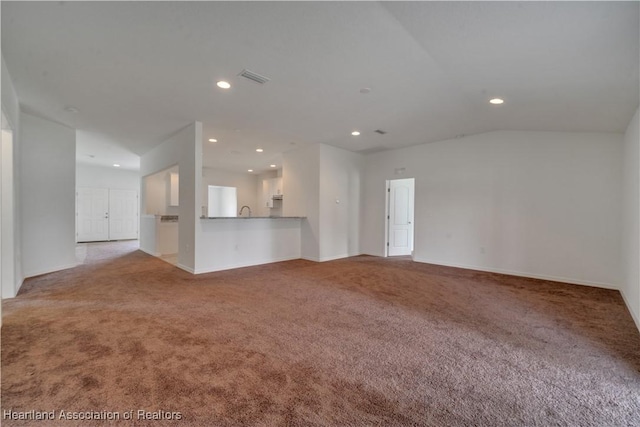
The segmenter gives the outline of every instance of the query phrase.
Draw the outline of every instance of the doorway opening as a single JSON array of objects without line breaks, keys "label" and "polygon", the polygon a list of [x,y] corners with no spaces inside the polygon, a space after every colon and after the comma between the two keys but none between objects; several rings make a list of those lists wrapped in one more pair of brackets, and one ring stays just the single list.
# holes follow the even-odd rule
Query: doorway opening
[{"label": "doorway opening", "polygon": [[414,248],[414,204],[415,182],[414,178],[387,180],[386,197],[386,222],[385,233],[386,239],[385,256],[412,256]]},{"label": "doorway opening", "polygon": [[173,265],[179,265],[179,222],[185,219],[179,218],[180,208],[179,204],[180,200],[179,188],[180,184],[178,164],[146,176],[142,177],[142,188],[140,249]]}]

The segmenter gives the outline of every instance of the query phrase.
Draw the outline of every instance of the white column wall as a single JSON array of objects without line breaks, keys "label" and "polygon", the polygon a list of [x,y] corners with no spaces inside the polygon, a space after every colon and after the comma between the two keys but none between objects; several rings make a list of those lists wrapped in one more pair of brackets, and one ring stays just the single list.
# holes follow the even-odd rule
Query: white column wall
[{"label": "white column wall", "polygon": [[76,266],[75,245],[75,165],[76,159],[75,130],[50,121],[22,113],[21,118],[21,156],[20,169],[23,266],[25,278]]},{"label": "white column wall", "polygon": [[363,155],[326,145],[320,145],[320,180],[319,209],[319,228],[320,232],[319,245],[319,260],[324,261],[358,255],[360,254],[359,239],[361,204],[361,178],[364,161]]},{"label": "white column wall", "polygon": [[[1,57],[1,94],[2,110],[8,120],[13,132],[12,157],[12,168],[13,206],[11,229],[12,239],[11,247],[4,251],[2,255],[2,271],[9,270],[13,278],[13,283],[7,284],[7,293],[0,292],[0,297],[5,298],[15,297],[24,279],[22,263],[22,246],[20,205],[21,201],[20,192],[19,162],[21,149],[20,144],[20,112],[19,101],[14,86],[3,57]],[[4,234],[3,240],[8,236]]]},{"label": "white column wall", "polygon": [[622,281],[621,292],[638,328],[640,329],[640,200],[640,123],[638,110],[631,121],[624,136],[623,172],[624,172],[623,184],[624,200],[622,225],[623,225],[622,241],[623,261],[623,272],[624,276]]},{"label": "white column wall", "polygon": [[320,261],[320,220],[319,216],[320,188],[320,149],[319,144],[309,146],[283,153],[283,216],[302,216],[307,217],[301,220],[301,257],[309,260]]},{"label": "white column wall", "polygon": [[[178,267],[191,272],[195,272],[195,254],[197,243],[196,219],[200,214],[202,175],[202,123],[194,122],[177,132],[153,149],[141,156],[140,169],[140,176],[145,177],[178,164],[180,174],[179,189],[179,228]],[[141,248],[150,246],[145,240],[145,234],[141,232]],[[140,211],[144,213],[144,197],[142,197]]]}]

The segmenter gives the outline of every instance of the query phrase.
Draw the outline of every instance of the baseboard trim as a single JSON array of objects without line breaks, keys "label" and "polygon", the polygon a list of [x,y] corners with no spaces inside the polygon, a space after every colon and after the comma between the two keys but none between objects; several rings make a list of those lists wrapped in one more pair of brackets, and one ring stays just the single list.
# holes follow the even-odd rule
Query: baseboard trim
[{"label": "baseboard trim", "polygon": [[269,264],[279,262],[289,261],[299,259],[301,258],[298,256],[289,256],[280,258],[266,260],[254,262],[249,262],[225,265],[220,267],[216,267],[212,269],[207,268],[194,270],[190,271],[194,274],[202,274],[233,269],[240,268]]},{"label": "baseboard trim", "polygon": [[309,261],[318,262],[325,262],[330,261],[347,258],[363,255],[362,253],[357,253],[359,254],[343,254],[335,256],[325,257],[316,258],[314,257],[301,257],[301,259],[304,259]]},{"label": "baseboard trim", "polygon": [[621,288],[620,293],[627,308],[631,316],[634,321],[637,328],[640,332],[640,319],[636,313],[632,310],[632,306],[630,302],[625,294],[625,293]]},{"label": "baseboard trim", "polygon": [[192,268],[179,263],[174,265],[179,268],[192,274],[199,274],[194,272],[196,271]]},{"label": "baseboard trim", "polygon": [[64,270],[77,267],[78,265],[74,260],[74,263],[60,266],[53,267],[52,269],[42,270],[38,270],[34,272],[29,272],[28,275],[25,275],[25,279],[27,279],[42,275]]},{"label": "baseboard trim", "polygon": [[160,257],[162,255],[159,253],[154,253],[150,251],[145,249],[146,248],[139,247],[139,250],[149,255],[156,257]]},{"label": "baseboard trim", "polygon": [[432,264],[465,269],[495,273],[544,280],[557,282],[571,284],[595,287],[614,290],[620,290],[619,286],[607,283],[595,282],[563,277],[537,274],[501,269],[483,267],[479,266],[469,265],[439,261],[439,260],[426,259],[418,257],[413,257],[415,262],[427,263]]},{"label": "baseboard trim", "polygon": [[321,257],[320,259],[320,263],[321,262],[331,261],[339,259],[347,258],[350,256],[347,254],[341,254],[341,255],[325,257]]}]

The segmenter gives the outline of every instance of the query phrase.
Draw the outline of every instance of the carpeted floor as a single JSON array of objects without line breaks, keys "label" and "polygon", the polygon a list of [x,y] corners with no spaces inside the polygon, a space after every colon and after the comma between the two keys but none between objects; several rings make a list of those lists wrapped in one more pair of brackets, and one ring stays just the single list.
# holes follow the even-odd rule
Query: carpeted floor
[{"label": "carpeted floor", "polygon": [[[98,426],[102,425],[253,426],[640,426],[640,336],[618,292],[416,263],[403,259],[386,259],[364,256],[323,263],[300,260],[194,276],[136,250],[133,242],[87,245],[85,265],[28,280],[17,298],[3,302],[1,395],[2,409],[20,417],[20,411],[67,411],[65,416],[119,416],[121,421],[9,420],[4,412],[2,426]],[[138,410],[148,411],[143,417],[175,418],[171,421],[138,420]],[[133,422],[123,419],[133,411]]]}]

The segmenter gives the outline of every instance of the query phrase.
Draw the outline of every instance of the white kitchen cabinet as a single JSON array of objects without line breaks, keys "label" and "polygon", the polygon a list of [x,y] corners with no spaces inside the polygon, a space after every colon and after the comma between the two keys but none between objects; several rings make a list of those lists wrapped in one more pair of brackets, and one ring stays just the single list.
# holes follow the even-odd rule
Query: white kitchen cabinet
[{"label": "white kitchen cabinet", "polygon": [[274,178],[263,180],[263,193],[265,206],[270,208],[274,208],[274,197],[282,196],[282,177],[277,177],[279,178]]}]

